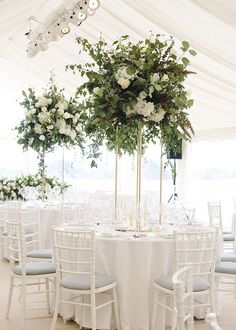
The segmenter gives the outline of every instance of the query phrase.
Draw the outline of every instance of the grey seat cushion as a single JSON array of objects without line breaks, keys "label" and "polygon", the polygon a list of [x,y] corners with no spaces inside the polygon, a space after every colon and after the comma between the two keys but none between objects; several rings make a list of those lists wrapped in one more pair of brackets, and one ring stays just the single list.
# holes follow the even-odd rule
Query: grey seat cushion
[{"label": "grey seat cushion", "polygon": [[223,234],[232,234],[232,231],[227,230],[229,231],[226,230],[223,230]]},{"label": "grey seat cushion", "polygon": [[27,257],[36,258],[48,259],[52,259],[52,249],[40,249],[36,250],[33,250],[27,253]]},{"label": "grey seat cushion", "polygon": [[220,261],[225,262],[236,262],[236,254],[230,253],[226,253],[222,255]]},{"label": "grey seat cushion", "polygon": [[[33,234],[34,232],[32,229],[28,228],[27,229],[26,227],[25,232],[26,235]],[[0,234],[3,236],[7,236],[8,235],[7,232],[8,231],[4,231]]]},{"label": "grey seat cushion", "polygon": [[[73,276],[68,276],[61,280],[61,286],[68,289],[81,290],[90,290],[90,277],[86,275],[71,275]],[[114,278],[113,278],[105,274],[96,274],[95,286],[96,288],[100,288],[111,284],[115,282]]]},{"label": "grey seat cushion", "polygon": [[219,262],[216,264],[215,271],[217,273],[221,273],[232,274],[236,274],[236,263],[234,262]]},{"label": "grey seat cushion", "polygon": [[[26,263],[26,275],[36,275],[51,274],[56,272],[56,268],[55,264],[48,262],[29,262],[31,263]],[[17,275],[22,275],[22,266],[20,265],[18,265],[13,268],[13,273]]]},{"label": "grey seat cushion", "polygon": [[[195,292],[204,291],[208,289],[209,288],[209,284],[208,281],[203,278],[199,276],[198,277],[194,276],[196,277],[193,277],[193,291]],[[165,275],[167,276],[162,276],[158,278],[155,282],[157,284],[167,289],[172,290],[174,289],[174,287],[172,279],[172,275]]]},{"label": "grey seat cushion", "polygon": [[223,234],[223,240],[226,241],[234,241],[234,235],[232,234]]}]

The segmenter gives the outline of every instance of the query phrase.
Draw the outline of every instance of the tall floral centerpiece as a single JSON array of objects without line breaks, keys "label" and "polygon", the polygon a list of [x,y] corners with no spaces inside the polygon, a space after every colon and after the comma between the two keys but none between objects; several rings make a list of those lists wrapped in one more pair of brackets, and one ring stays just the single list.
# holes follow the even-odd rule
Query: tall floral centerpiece
[{"label": "tall floral centerpiece", "polygon": [[33,149],[38,153],[39,163],[39,175],[41,179],[41,198],[45,200],[45,186],[46,182],[45,177],[45,153],[53,151],[57,145],[68,147],[78,145],[83,150],[83,138],[81,126],[83,120],[83,116],[79,110],[75,99],[71,97],[68,101],[65,97],[63,89],[58,89],[54,82],[53,78],[51,78],[48,87],[41,95],[37,96],[35,90],[29,87],[28,91],[23,91],[24,100],[20,104],[25,108],[25,117],[16,128],[17,134],[17,141],[23,148],[23,150]]},{"label": "tall floral centerpiece", "polygon": [[136,42],[131,41],[129,36],[123,36],[109,46],[105,40],[101,39],[94,44],[81,37],[77,38],[77,42],[81,46],[83,51],[89,55],[91,61],[83,65],[79,64],[68,66],[74,73],[78,72],[82,77],[86,77],[87,81],[78,88],[77,93],[81,100],[80,106],[87,114],[86,130],[93,142],[91,146],[91,154],[95,159],[99,154],[99,148],[105,140],[109,150],[115,150],[120,154],[125,153],[132,154],[137,150],[139,157],[138,168],[141,172],[141,155],[145,147],[151,142],[156,142],[158,137],[164,147],[164,151],[168,156],[171,150],[177,153],[179,146],[178,139],[190,140],[194,132],[186,111],[193,105],[193,100],[183,84],[189,74],[193,73],[188,67],[190,63],[188,56],[197,54],[190,46],[188,42],[183,41],[179,50],[175,50],[173,37],[165,37],[161,35],[151,35],[150,38]]}]

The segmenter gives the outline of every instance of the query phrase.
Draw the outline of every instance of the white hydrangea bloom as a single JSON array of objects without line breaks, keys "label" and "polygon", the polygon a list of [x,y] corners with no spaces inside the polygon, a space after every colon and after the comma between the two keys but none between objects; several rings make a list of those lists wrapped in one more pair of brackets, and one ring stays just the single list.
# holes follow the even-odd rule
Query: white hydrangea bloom
[{"label": "white hydrangea bloom", "polygon": [[63,115],[64,118],[67,119],[71,118],[71,115],[67,112],[66,111]]},{"label": "white hydrangea bloom", "polygon": [[121,79],[117,80],[117,82],[122,88],[123,89],[129,88],[127,87],[130,85],[130,81],[128,79],[120,78]]},{"label": "white hydrangea bloom", "polygon": [[36,124],[34,128],[34,131],[38,134],[42,134],[43,132],[42,128],[40,124]]},{"label": "white hydrangea bloom", "polygon": [[169,80],[169,79],[168,75],[164,74],[162,78],[160,79],[165,82],[165,81]]},{"label": "white hydrangea bloom", "polygon": [[159,112],[151,114],[149,117],[149,120],[156,122],[159,122],[164,118],[165,112],[162,108]]},{"label": "white hydrangea bloom", "polygon": [[47,122],[50,116],[49,113],[41,112],[40,114],[39,112],[38,118],[40,123],[42,123]]},{"label": "white hydrangea bloom", "polygon": [[47,107],[48,103],[48,99],[44,96],[42,97],[38,100],[39,107]]},{"label": "white hydrangea bloom", "polygon": [[76,137],[76,132],[73,130],[71,130],[70,133],[70,135],[69,135],[73,141]]},{"label": "white hydrangea bloom", "polygon": [[160,80],[160,77],[158,73],[154,73],[151,77],[150,75],[150,80],[151,84],[155,84],[156,82]]},{"label": "white hydrangea bloom", "polygon": [[62,108],[58,108],[57,111],[59,115],[63,115],[64,113],[64,109]]},{"label": "white hydrangea bloom", "polygon": [[129,107],[127,107],[125,111],[126,111],[126,115],[135,114],[139,114],[144,116],[145,117],[149,117],[154,111],[155,110],[154,105],[152,102],[148,102],[140,98],[137,98],[137,102],[132,109]]},{"label": "white hydrangea bloom", "polygon": [[56,107],[64,110],[67,110],[68,106],[68,102],[64,101],[61,101],[57,103]]},{"label": "white hydrangea bloom", "polygon": [[128,74],[127,72],[127,68],[126,66],[122,66],[122,67],[118,69],[117,73],[115,75],[115,79],[116,79],[118,84],[123,88],[121,89],[127,89],[130,84],[130,80],[134,79],[135,75],[136,74]]}]

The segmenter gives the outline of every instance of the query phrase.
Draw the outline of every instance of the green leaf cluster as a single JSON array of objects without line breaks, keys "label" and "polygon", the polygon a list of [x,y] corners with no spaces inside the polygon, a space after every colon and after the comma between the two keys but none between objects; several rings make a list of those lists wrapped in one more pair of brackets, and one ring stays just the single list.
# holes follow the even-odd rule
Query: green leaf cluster
[{"label": "green leaf cluster", "polygon": [[160,139],[164,146],[166,154],[177,145],[175,141],[181,138],[190,141],[194,132],[188,117],[189,115],[187,111],[192,105],[193,101],[185,87],[184,83],[188,75],[194,73],[186,68],[190,65],[189,55],[194,57],[197,53],[192,49],[187,41],[183,41],[180,49],[176,52],[173,38],[157,34],[136,42],[131,41],[128,35],[122,36],[111,45],[101,38],[97,43],[90,43],[86,38],[78,37],[77,41],[82,50],[90,57],[90,62],[83,64],[71,64],[66,67],[88,80],[78,87],[76,95],[78,99],[80,110],[85,114],[84,130],[91,140],[89,157],[96,159],[99,155],[99,148],[105,140],[109,150],[118,150],[120,154],[125,153],[133,154],[137,149],[137,142],[138,132],[142,129],[143,133],[142,140],[143,149],[149,143]]}]

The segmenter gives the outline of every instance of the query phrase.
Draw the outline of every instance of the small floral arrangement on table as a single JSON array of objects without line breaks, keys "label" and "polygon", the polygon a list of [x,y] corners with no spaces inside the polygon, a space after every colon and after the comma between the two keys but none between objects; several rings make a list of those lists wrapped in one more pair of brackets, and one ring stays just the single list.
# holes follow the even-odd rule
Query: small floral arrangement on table
[{"label": "small floral arrangement on table", "polygon": [[54,82],[53,78],[51,78],[48,89],[40,96],[37,96],[35,90],[29,87],[28,92],[23,91],[24,100],[20,104],[26,109],[25,117],[16,128],[18,135],[18,143],[22,145],[24,150],[31,148],[39,153],[53,150],[56,145],[68,147],[78,145],[83,149],[83,136],[81,127],[83,120],[83,114],[79,111],[77,103],[75,99],[71,97],[68,101],[65,97],[63,89],[58,89]]},{"label": "small floral arrangement on table", "polygon": [[[12,200],[25,200],[25,197],[23,195],[23,189],[26,188],[31,187],[38,188],[40,185],[40,179],[38,175],[37,174],[35,175],[30,175],[17,177],[14,179],[4,178],[0,178],[0,199],[1,201]],[[46,187],[53,189],[53,188],[58,187],[59,187],[60,191],[61,194],[63,192],[70,186],[66,183],[61,184],[60,180],[58,178],[54,177],[46,177],[45,179],[46,183]],[[40,200],[40,196],[39,194],[39,198]]]},{"label": "small floral arrangement on table", "polygon": [[133,43],[128,36],[123,36],[110,46],[102,39],[93,44],[83,37],[77,37],[78,44],[82,46],[82,50],[89,55],[92,61],[85,64],[68,65],[67,68],[79,73],[82,77],[86,77],[87,81],[77,89],[77,95],[80,100],[80,107],[87,115],[85,130],[92,140],[92,156],[96,158],[99,154],[98,149],[105,139],[109,150],[119,149],[119,153],[127,152],[132,155],[137,148],[137,132],[142,129],[142,149],[150,142],[155,142],[158,137],[164,146],[167,156],[171,150],[178,151],[180,138],[190,141],[194,132],[186,111],[193,105],[193,101],[183,84],[188,75],[194,73],[188,69],[190,62],[187,57],[190,53],[193,57],[196,53],[185,40],[178,53],[174,48],[174,41],[172,37],[165,38],[161,35],[152,35],[147,39]]}]

